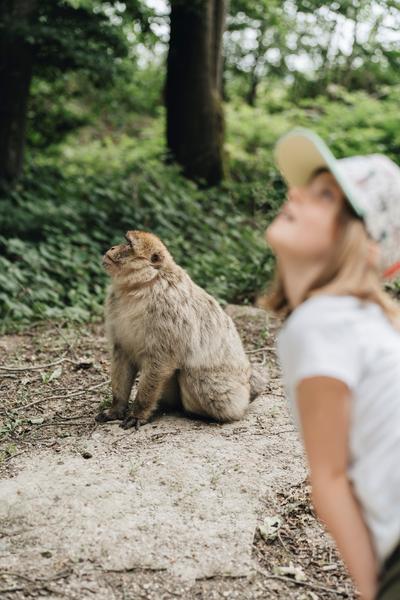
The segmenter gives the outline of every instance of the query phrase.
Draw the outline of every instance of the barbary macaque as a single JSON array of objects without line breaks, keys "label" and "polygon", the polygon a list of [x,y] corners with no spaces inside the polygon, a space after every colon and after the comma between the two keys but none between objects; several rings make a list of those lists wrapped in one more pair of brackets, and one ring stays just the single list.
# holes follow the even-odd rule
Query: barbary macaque
[{"label": "barbary macaque", "polygon": [[[250,384],[251,368],[233,321],[223,310],[214,298],[193,282],[187,273],[176,264],[164,244],[153,234],[140,231],[127,231],[126,243],[110,248],[103,257],[103,265],[112,279],[106,303],[106,327],[112,350],[111,376],[113,397],[111,407],[101,411],[96,417],[97,421],[122,420],[122,427],[127,428],[146,423],[157,408],[166,406],[175,407],[179,406],[189,413],[221,422],[235,421],[243,418],[250,401]],[[128,406],[131,390],[138,372],[140,374],[136,396],[132,406]]]}]

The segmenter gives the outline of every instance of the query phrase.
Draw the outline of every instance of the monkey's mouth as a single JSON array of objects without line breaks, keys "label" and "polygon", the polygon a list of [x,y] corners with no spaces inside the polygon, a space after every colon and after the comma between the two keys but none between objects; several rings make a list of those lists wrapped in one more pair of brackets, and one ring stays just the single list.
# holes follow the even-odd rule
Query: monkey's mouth
[{"label": "monkey's mouth", "polygon": [[119,264],[114,259],[113,260],[107,252],[103,257],[102,262],[102,263],[105,268],[110,267],[116,266]]}]

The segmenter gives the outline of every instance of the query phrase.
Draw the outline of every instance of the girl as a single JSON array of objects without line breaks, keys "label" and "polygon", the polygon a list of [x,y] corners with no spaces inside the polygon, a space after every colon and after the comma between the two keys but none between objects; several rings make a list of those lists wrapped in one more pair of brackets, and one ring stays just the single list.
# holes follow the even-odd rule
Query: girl
[{"label": "girl", "polygon": [[288,397],[301,430],[310,470],[313,502],[318,515],[328,528],[364,600],[400,600],[400,309],[381,288],[380,278],[385,267],[387,276],[400,268],[400,262],[387,269],[400,254],[400,169],[386,157],[377,155],[336,160],[321,139],[308,130],[295,130],[279,140],[275,153],[278,166],[289,185],[287,199],[278,215],[267,229],[266,237],[278,260],[275,286],[266,300],[268,307],[287,317],[278,338],[278,351]]}]

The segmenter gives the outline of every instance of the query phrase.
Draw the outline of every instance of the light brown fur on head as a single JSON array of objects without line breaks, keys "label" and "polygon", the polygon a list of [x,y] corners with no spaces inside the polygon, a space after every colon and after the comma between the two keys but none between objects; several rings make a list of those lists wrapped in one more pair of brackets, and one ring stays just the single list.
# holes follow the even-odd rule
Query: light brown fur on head
[{"label": "light brown fur on head", "polygon": [[107,251],[103,258],[103,265],[107,272],[114,280],[114,284],[123,288],[128,292],[149,284],[157,277],[160,270],[170,269],[174,263],[172,258],[165,246],[158,237],[153,234],[145,232],[133,230],[126,233],[125,238],[127,243],[114,246]]},{"label": "light brown fur on head", "polygon": [[135,251],[136,254],[151,260],[151,254],[158,253],[160,258],[168,257],[171,258],[166,247],[157,236],[151,233],[135,230],[133,230],[126,233],[125,237],[128,242]]}]

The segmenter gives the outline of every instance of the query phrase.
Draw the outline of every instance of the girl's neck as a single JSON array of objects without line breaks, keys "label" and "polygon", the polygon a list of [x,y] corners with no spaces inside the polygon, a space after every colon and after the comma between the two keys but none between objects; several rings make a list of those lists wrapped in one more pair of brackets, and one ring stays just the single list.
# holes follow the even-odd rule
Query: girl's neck
[{"label": "girl's neck", "polygon": [[291,261],[280,260],[280,269],[282,276],[285,292],[291,308],[294,309],[303,301],[305,292],[309,289],[312,283],[321,273],[323,269],[323,265],[318,262],[313,261],[312,264],[299,261],[289,260]]}]

